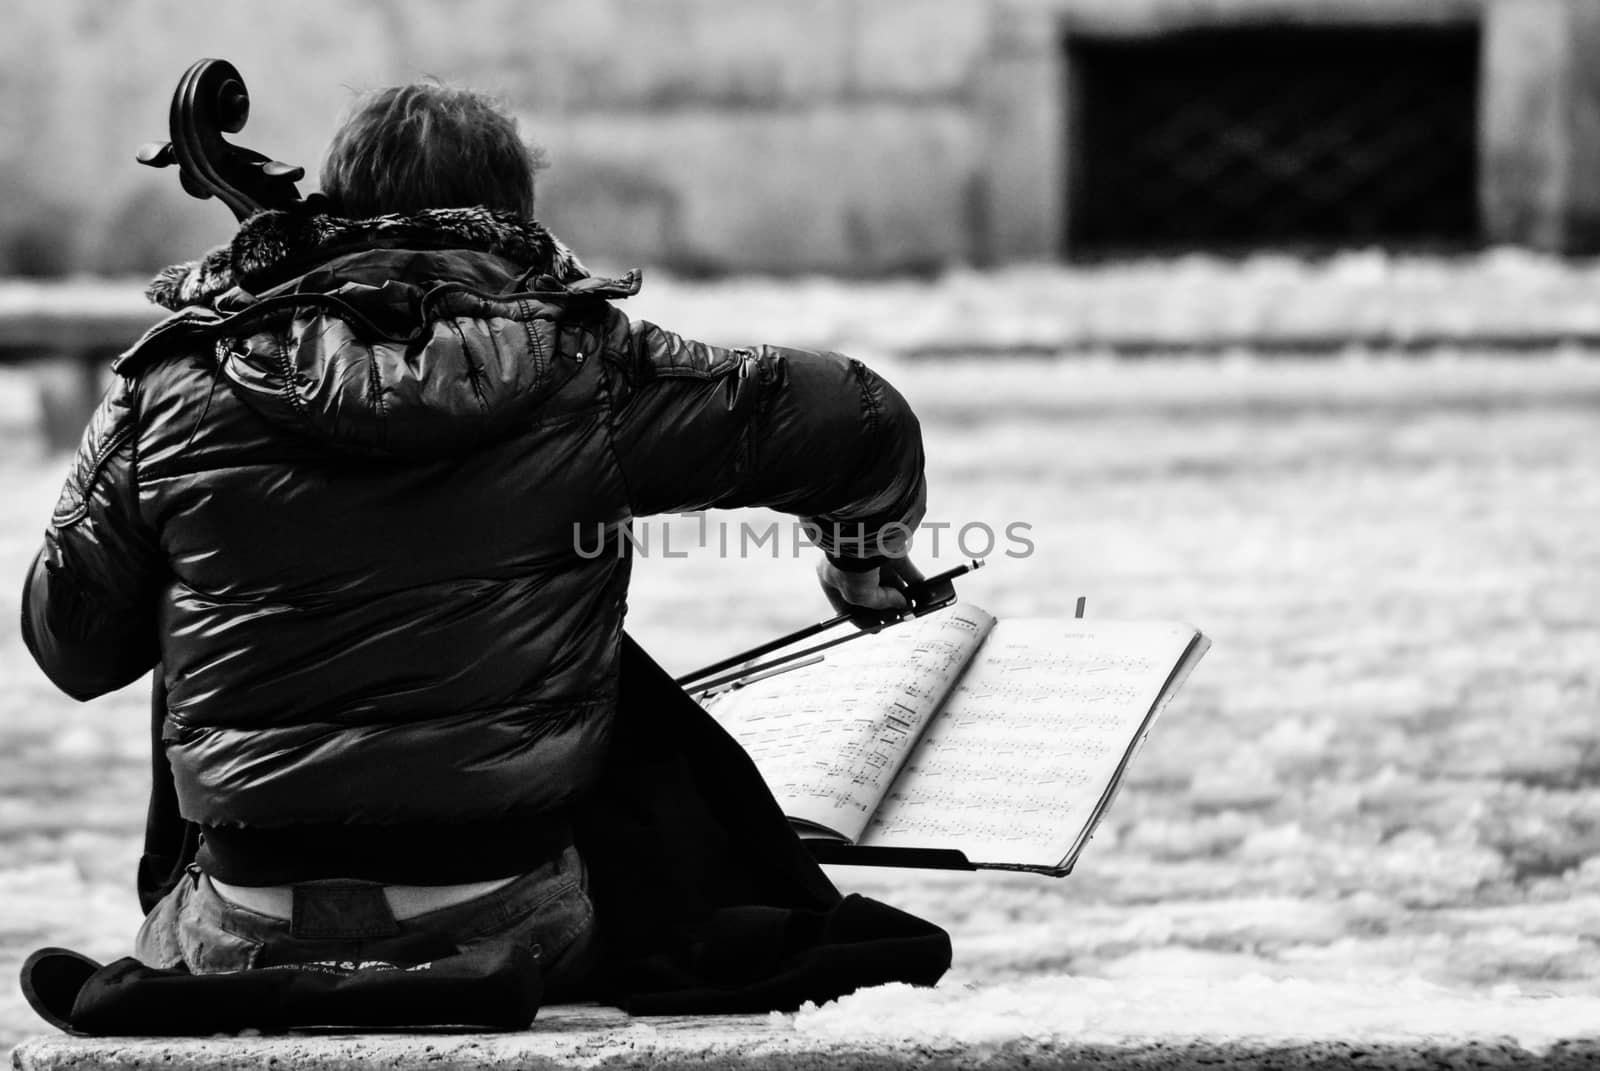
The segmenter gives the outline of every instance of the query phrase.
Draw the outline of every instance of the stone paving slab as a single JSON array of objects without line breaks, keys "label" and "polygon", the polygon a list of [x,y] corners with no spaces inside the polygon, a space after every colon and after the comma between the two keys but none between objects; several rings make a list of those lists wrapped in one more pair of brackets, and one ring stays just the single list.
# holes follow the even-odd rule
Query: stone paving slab
[{"label": "stone paving slab", "polygon": [[923,1068],[1134,1069],[1141,1071],[1200,1068],[1206,1071],[1293,1071],[1357,1067],[1374,1071],[1481,1071],[1511,1069],[1591,1071],[1600,1066],[1600,1037],[1562,1041],[1536,1052],[1510,1040],[1384,1042],[1161,1037],[1077,1040],[1050,1033],[977,1043],[858,1040],[812,1036],[798,1031],[786,1016],[629,1017],[611,1008],[576,1006],[545,1009],[528,1031],[502,1034],[305,1034],[265,1037],[214,1037],[201,1039],[40,1037],[23,1042],[11,1053],[14,1071],[230,1071],[268,1067],[338,1071],[350,1069],[490,1069],[603,1068],[608,1070],[677,1067],[779,1071]]}]

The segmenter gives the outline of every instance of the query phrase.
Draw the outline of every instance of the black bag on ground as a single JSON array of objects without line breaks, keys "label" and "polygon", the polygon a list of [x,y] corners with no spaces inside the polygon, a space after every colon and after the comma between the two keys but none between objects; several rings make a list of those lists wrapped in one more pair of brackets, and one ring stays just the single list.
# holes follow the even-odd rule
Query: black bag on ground
[{"label": "black bag on ground", "polygon": [[606,954],[597,998],[634,1014],[728,1014],[794,1010],[807,1001],[822,1003],[863,987],[895,981],[932,986],[951,965],[949,934],[932,923],[860,895],[842,896],[793,830],[747,753],[626,634],[623,639],[618,712],[609,757],[596,790],[573,813],[577,846],[589,869],[590,889]]}]

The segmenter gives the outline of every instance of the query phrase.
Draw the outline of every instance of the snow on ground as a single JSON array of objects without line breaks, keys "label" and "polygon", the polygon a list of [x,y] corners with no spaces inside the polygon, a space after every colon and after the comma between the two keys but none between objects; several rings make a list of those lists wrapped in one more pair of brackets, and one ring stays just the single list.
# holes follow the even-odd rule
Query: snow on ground
[{"label": "snow on ground", "polygon": [[1486,992],[1451,990],[1414,979],[1378,984],[1359,978],[1329,982],[1278,980],[1251,973],[1217,980],[1178,973],[1107,979],[1050,974],[1013,982],[984,985],[947,980],[931,990],[896,984],[866,990],[820,1007],[810,1004],[785,1019],[802,1035],[841,1041],[913,1040],[925,1046],[999,1044],[1019,1038],[1108,1044],[1130,1040],[1207,1039],[1286,1041],[1351,1040],[1366,1044],[1511,1040],[1534,1053],[1575,1036],[1575,1025],[1600,1022],[1600,997],[1528,996],[1509,984]]},{"label": "snow on ground", "polygon": [[[1230,260],[1202,255],[1078,266],[1033,264],[983,271],[955,269],[931,279],[842,281],[826,277],[736,277],[709,283],[648,269],[641,293],[625,304],[631,313],[709,342],[743,346],[761,341],[879,353],[1026,351],[1050,353],[1123,343],[1212,346],[1248,340],[1324,343],[1341,339],[1413,340],[1524,336],[1593,338],[1600,334],[1600,260],[1561,259],[1510,247],[1454,258],[1356,250],[1313,260],[1271,253]],[[144,279],[107,280],[88,278],[62,284],[0,279],[0,322],[46,316],[157,317],[159,312],[140,298]],[[593,262],[596,273],[618,274],[630,265]]]},{"label": "snow on ground", "polygon": [[[1072,1031],[1078,1005],[1087,1031],[1391,1032],[1415,1018],[1417,1031],[1536,1038],[1594,1030],[1600,921],[1600,555],[1587,534],[1600,510],[1600,363],[1571,357],[1536,360],[1085,362],[888,364],[885,370],[929,420],[930,519],[1031,524],[1037,552],[1025,560],[997,559],[961,584],[962,595],[1005,615],[1062,614],[1084,593],[1092,615],[1188,618],[1216,644],[1141,755],[1113,813],[1071,877],[1058,881],[1011,874],[926,874],[835,868],[840,887],[881,897],[948,926],[957,950],[950,995],[904,995],[892,1015],[865,997],[845,1001],[838,1022],[880,1022],[904,1015],[930,1030],[1002,1013],[1013,1002],[1055,1010],[1038,1021]],[[705,663],[744,636],[765,636],[814,618],[805,569],[694,553],[685,561],[643,560],[632,604],[665,611],[634,628],[675,670]],[[742,595],[734,604],[701,599],[733,585]],[[959,558],[947,533],[941,563]]]},{"label": "snow on ground", "polygon": [[1052,352],[1117,340],[1184,344],[1255,338],[1284,340],[1509,336],[1532,332],[1543,337],[1600,332],[1599,261],[1569,261],[1509,248],[1453,259],[1360,250],[1315,260],[1266,253],[1237,260],[1200,255],[1083,266],[1023,265],[992,271],[955,270],[928,282],[913,280],[851,284],[821,277],[795,280],[733,279],[709,286],[647,271],[643,290],[629,302],[630,311],[705,340],[741,345],[764,340],[891,352],[1019,349]]},{"label": "snow on ground", "polygon": [[[1216,645],[1146,746],[1104,827],[1069,878],[835,869],[840,887],[880,897],[950,928],[957,953],[952,979],[934,993],[871,992],[797,1017],[796,1028],[826,1034],[913,1015],[923,1029],[1000,1030],[1008,1020],[1090,1035],[1181,1031],[1508,1034],[1528,1041],[1593,1030],[1600,979],[1600,641],[1600,359],[1573,354],[1518,358],[1140,361],[882,361],[882,368],[922,412],[929,445],[930,518],[953,524],[924,565],[956,562],[955,528],[1027,522],[1036,552],[1024,559],[995,558],[960,591],[1001,615],[1066,614],[1081,593],[1095,616],[1182,617],[1205,629]],[[139,918],[131,887],[146,786],[144,685],[80,706],[55,694],[9,631],[0,647],[0,978],[36,946],[63,943],[103,957],[126,953]],[[685,670],[825,613],[806,558],[724,560],[690,543],[698,521],[669,521],[686,558],[640,560],[629,626],[671,669]],[[27,384],[0,373],[0,579],[0,614],[15,620],[17,587],[65,471],[65,458],[44,456],[26,435]],[[10,982],[0,983],[0,1046],[39,1028]],[[856,307],[855,284],[835,284],[815,298],[824,319]],[[923,292],[933,306],[947,294],[942,281]],[[1463,317],[1513,314],[1474,306]]]}]

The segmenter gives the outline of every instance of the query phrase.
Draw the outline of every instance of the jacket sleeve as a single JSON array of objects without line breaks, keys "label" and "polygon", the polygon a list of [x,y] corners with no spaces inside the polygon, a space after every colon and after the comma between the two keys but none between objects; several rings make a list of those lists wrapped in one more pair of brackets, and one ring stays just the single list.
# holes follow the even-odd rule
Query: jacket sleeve
[{"label": "jacket sleeve", "polygon": [[27,647],[45,674],[66,694],[82,701],[130,684],[160,660],[155,608],[167,568],[154,535],[139,517],[135,476],[135,383],[119,378],[103,399],[86,430],[41,548],[29,570],[22,597],[22,634]]},{"label": "jacket sleeve", "polygon": [[925,508],[924,454],[919,421],[898,391],[860,362],[835,354],[767,346],[729,350],[694,342],[642,321],[627,325],[619,375],[613,385],[614,443],[635,514],[643,515],[717,507],[764,506],[802,517],[810,536],[840,568],[866,570],[903,551]]}]

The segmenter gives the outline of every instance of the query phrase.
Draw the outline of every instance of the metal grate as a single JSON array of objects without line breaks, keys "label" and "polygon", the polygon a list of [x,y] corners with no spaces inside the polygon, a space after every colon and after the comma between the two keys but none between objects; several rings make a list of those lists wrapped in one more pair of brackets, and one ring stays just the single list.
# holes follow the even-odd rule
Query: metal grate
[{"label": "metal grate", "polygon": [[1365,244],[1462,244],[1476,241],[1478,30],[1474,25],[1418,28],[1260,27],[1183,32],[1150,38],[1068,38],[1072,114],[1069,251]]}]

